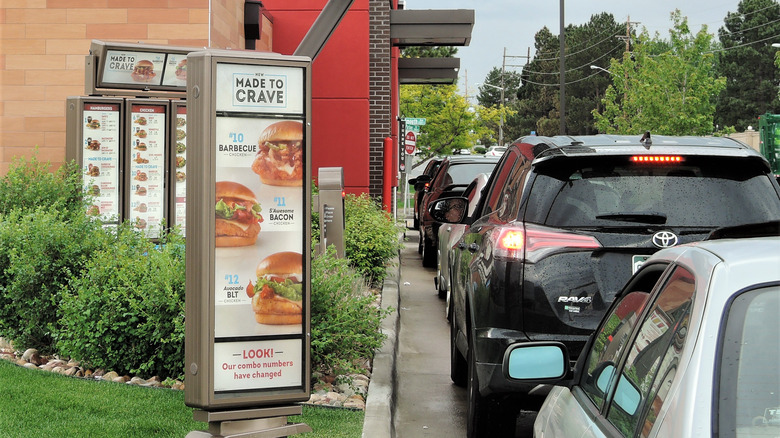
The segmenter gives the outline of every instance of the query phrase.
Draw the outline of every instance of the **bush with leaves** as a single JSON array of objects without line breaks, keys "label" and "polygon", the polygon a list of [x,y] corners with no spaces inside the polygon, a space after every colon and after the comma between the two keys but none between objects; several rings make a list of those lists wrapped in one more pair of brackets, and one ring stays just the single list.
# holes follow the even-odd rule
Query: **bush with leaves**
[{"label": "bush with leaves", "polygon": [[17,158],[11,165],[8,172],[0,181],[0,214],[19,209],[25,211],[31,211],[39,207],[54,208],[68,213],[78,211],[83,213],[83,190],[81,173],[74,162],[67,163],[53,172],[50,163],[37,160],[37,151],[31,158]]},{"label": "bush with leaves", "polygon": [[313,364],[319,364],[324,372],[333,373],[360,372],[359,360],[373,357],[375,349],[379,348],[386,337],[380,330],[381,321],[390,312],[377,307],[377,298],[368,287],[362,276],[351,267],[348,260],[336,257],[335,250],[331,245],[326,252],[313,258],[312,264],[311,321],[311,359]]},{"label": "bush with leaves", "polygon": [[34,210],[26,211],[16,209],[0,217],[0,308],[0,333],[11,340],[20,348],[36,348],[45,354],[53,351],[53,334],[58,331],[61,290],[71,276],[79,274],[95,250],[109,245],[111,237],[99,224],[89,219],[83,214],[71,214],[69,218],[67,212],[57,208],[39,207]]},{"label": "bush with leaves", "polygon": [[400,231],[390,215],[385,211],[371,198],[366,194],[357,195],[347,194],[345,200],[345,257],[350,260],[351,265],[373,285],[380,285],[386,276],[387,263],[397,255],[401,245],[399,238]]},{"label": "bush with leaves", "polygon": [[62,319],[57,345],[61,353],[93,366],[113,370],[121,374],[132,373],[147,377],[156,376],[177,378],[183,374],[184,358],[184,287],[185,281],[184,238],[174,233],[164,235],[158,247],[126,224],[117,229],[116,243],[97,250],[81,276],[74,277],[63,294],[61,303]]}]

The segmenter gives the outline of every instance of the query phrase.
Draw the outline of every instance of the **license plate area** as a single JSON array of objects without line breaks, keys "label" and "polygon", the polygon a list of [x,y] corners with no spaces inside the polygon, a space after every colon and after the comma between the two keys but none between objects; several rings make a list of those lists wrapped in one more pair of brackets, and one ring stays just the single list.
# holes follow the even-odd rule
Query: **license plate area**
[{"label": "license plate area", "polygon": [[637,272],[637,271],[644,263],[646,261],[650,258],[650,255],[635,255],[633,256],[632,257],[632,274]]}]

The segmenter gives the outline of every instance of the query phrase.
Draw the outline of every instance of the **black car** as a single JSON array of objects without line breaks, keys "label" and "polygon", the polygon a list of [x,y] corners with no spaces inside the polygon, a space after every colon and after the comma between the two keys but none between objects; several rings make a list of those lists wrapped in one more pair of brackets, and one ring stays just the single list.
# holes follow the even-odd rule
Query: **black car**
[{"label": "black car", "polygon": [[420,237],[419,250],[422,255],[422,264],[426,267],[436,267],[437,261],[438,239],[438,231],[442,222],[434,219],[428,210],[428,205],[438,199],[446,197],[460,196],[477,175],[484,173],[491,174],[500,157],[489,157],[474,155],[459,156],[447,157],[441,162],[435,175],[425,191],[420,206],[420,218],[419,225]]},{"label": "black car", "polygon": [[418,177],[407,180],[414,188],[414,196],[413,229],[419,229],[420,207],[424,194],[440,165],[442,161],[442,158],[435,157],[429,159],[422,173]]},{"label": "black car", "polygon": [[[728,138],[646,136],[642,137],[599,135],[591,136],[525,137],[515,142],[503,156],[491,178],[459,244],[452,263],[451,318],[451,380],[469,388],[468,437],[510,435],[518,409],[542,388],[506,380],[502,373],[503,353],[511,343],[534,341],[559,341],[565,344],[574,362],[623,284],[650,255],[662,248],[703,240],[716,228],[780,220],[780,187],[771,174],[767,160],[744,144]],[[448,222],[447,214],[462,210],[468,202],[464,197],[438,200],[431,208],[437,220]]]}]

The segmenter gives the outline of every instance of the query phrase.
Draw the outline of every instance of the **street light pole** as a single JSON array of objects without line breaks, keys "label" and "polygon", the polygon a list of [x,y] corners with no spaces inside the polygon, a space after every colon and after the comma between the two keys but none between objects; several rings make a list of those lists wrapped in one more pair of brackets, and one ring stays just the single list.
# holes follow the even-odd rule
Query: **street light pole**
[{"label": "street light pole", "polygon": [[503,132],[504,116],[503,112],[504,100],[504,94],[505,90],[504,87],[501,87],[485,83],[476,85],[488,86],[500,90],[500,117],[499,132],[499,136],[498,145],[503,147]]}]

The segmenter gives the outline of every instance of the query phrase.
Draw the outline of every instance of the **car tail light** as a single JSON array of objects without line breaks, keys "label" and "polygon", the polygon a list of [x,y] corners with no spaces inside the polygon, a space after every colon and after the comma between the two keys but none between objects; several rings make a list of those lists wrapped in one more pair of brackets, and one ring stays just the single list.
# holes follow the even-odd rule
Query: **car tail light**
[{"label": "car tail light", "polygon": [[522,260],[533,263],[552,253],[580,249],[591,249],[600,248],[601,245],[595,237],[530,226],[523,227],[504,227],[496,235],[494,246],[494,256],[504,258]]},{"label": "car tail light", "polygon": [[664,155],[637,155],[631,157],[631,161],[637,163],[662,164],[669,164],[680,163],[684,161],[682,156]]}]

